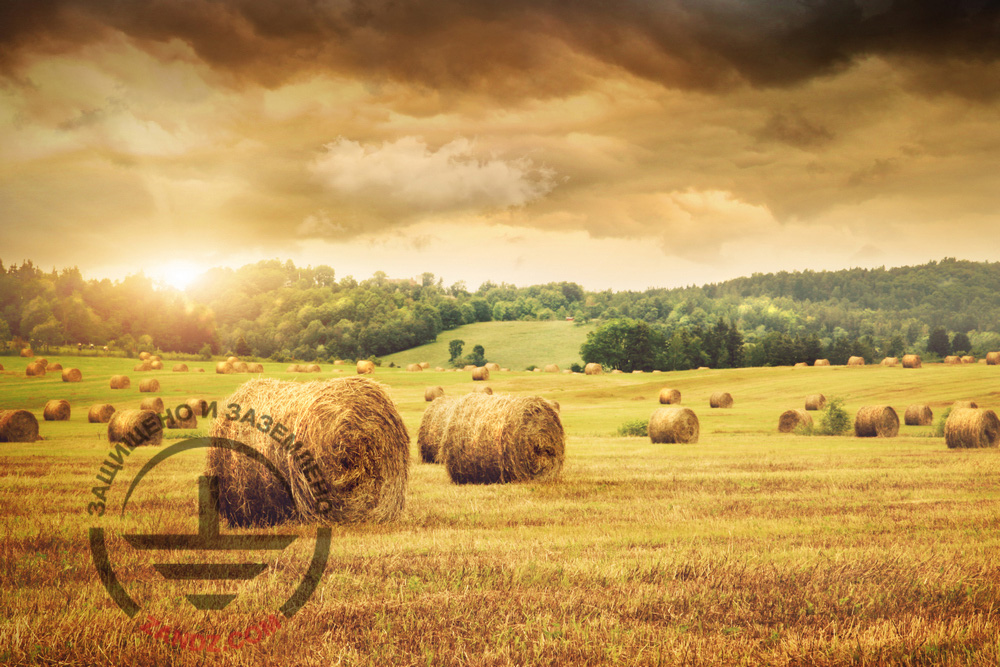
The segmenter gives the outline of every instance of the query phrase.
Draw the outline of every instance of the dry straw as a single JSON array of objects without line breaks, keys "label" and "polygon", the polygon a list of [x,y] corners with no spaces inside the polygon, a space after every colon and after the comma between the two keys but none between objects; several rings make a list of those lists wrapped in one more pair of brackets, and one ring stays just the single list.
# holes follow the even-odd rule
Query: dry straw
[{"label": "dry straw", "polygon": [[46,370],[44,366],[36,362],[34,362],[27,365],[25,372],[26,376],[31,377],[41,377],[46,374]]},{"label": "dry straw", "polygon": [[233,364],[227,361],[225,362],[218,362],[216,365],[216,374],[231,374],[235,372]]},{"label": "dry straw", "polygon": [[499,364],[493,362],[489,362],[484,366],[488,371],[495,372],[499,372],[500,368]]},{"label": "dry straw", "polygon": [[115,412],[114,406],[110,404],[99,404],[91,407],[88,412],[88,423],[107,423]]},{"label": "dry straw", "polygon": [[945,438],[948,448],[970,448],[997,447],[1000,442],[1000,420],[993,410],[965,409],[953,409],[945,424]]},{"label": "dry straw", "polygon": [[425,401],[430,402],[435,400],[444,396],[444,391],[443,387],[439,386],[434,386],[425,388]]},{"label": "dry straw", "polygon": [[[244,417],[241,421],[228,420],[221,414],[211,425],[210,436],[228,438],[252,447],[273,463],[291,487],[291,497],[266,469],[234,451],[218,448],[209,451],[207,474],[220,477],[220,511],[233,526],[268,525],[290,520],[326,523],[384,522],[395,519],[403,509],[408,479],[409,437],[401,417],[383,386],[368,378],[353,377],[303,383],[260,378],[247,381],[224,401],[224,405],[238,404]],[[293,435],[282,435],[282,442],[245,419],[253,408],[258,416],[267,415]]]},{"label": "dry straw", "polygon": [[914,369],[922,367],[922,358],[918,355],[912,354],[908,354],[903,356],[902,360],[902,364],[903,368],[908,369]]},{"label": "dry straw", "polygon": [[558,413],[548,401],[538,396],[522,397],[507,394],[491,395],[472,393],[447,403],[445,407],[450,413],[440,437],[440,456],[453,482],[460,484],[471,483],[481,484],[553,479],[560,474],[565,454],[565,434]]},{"label": "dry straw", "polygon": [[70,368],[68,369],[63,369],[61,373],[62,381],[70,383],[80,382],[82,379],[82,372],[76,368]]},{"label": "dry straw", "polygon": [[813,394],[807,396],[805,400],[805,409],[811,411],[822,410],[826,404],[826,397],[822,394]]},{"label": "dry straw", "polygon": [[555,364],[549,364],[544,367],[544,372],[549,373],[555,373],[559,372],[559,367]]},{"label": "dry straw", "polygon": [[894,367],[899,365],[899,361],[898,357],[887,357],[882,360],[881,365],[884,366]]},{"label": "dry straw", "polygon": [[561,408],[560,404],[557,400],[553,399],[548,399],[548,403],[552,406],[557,413],[561,412]]},{"label": "dry straw", "polygon": [[193,412],[195,416],[207,416],[209,408],[209,404],[205,400],[198,398],[189,398],[185,403]]},{"label": "dry straw", "polygon": [[113,375],[110,379],[110,389],[125,389],[130,387],[130,380],[128,376],[122,375]]},{"label": "dry straw", "polygon": [[189,372],[189,368],[186,364],[180,363],[182,364],[175,364],[173,367],[173,372]]},{"label": "dry straw", "polygon": [[40,439],[37,419],[31,412],[24,410],[0,410],[0,442],[33,442]]},{"label": "dry straw", "polygon": [[586,364],[584,371],[586,375],[599,375],[603,373],[603,368],[601,364],[593,362]]},{"label": "dry straw", "polygon": [[909,425],[924,426],[933,424],[933,413],[930,407],[925,404],[913,404],[908,406],[904,414],[904,424]]},{"label": "dry straw", "polygon": [[847,366],[864,366],[865,362],[864,358],[859,356],[852,356],[848,358]]},{"label": "dry straw", "polygon": [[662,388],[659,393],[659,404],[677,404],[681,402],[681,394],[679,390],[671,388]]},{"label": "dry straw", "polygon": [[960,357],[955,355],[949,355],[944,358],[943,363],[950,365],[960,365],[961,361]]},{"label": "dry straw", "polygon": [[54,399],[47,402],[44,407],[43,412],[43,417],[45,421],[66,421],[70,419],[71,409],[69,402],[63,399]]},{"label": "dry straw", "polygon": [[108,423],[108,442],[122,442],[127,440],[134,446],[146,445],[157,446],[162,443],[162,423],[156,412],[140,410],[115,411]]},{"label": "dry straw", "polygon": [[779,418],[778,431],[781,433],[791,433],[801,426],[810,427],[813,425],[813,418],[806,410],[800,409],[791,409],[782,413]]},{"label": "dry straw", "polygon": [[154,378],[148,378],[140,381],[139,386],[139,391],[145,393],[157,392],[161,388],[158,380]]},{"label": "dry straw", "polygon": [[356,366],[358,374],[373,374],[375,371],[375,365],[373,361],[367,360],[359,360]]},{"label": "dry straw", "polygon": [[439,457],[441,436],[452,415],[451,409],[447,406],[456,399],[443,397],[431,404],[424,412],[418,432],[417,442],[422,462],[428,463],[437,463],[441,462]]},{"label": "dry straw", "polygon": [[987,353],[986,358],[986,363],[989,365],[1000,365],[1000,351],[995,351]]},{"label": "dry straw", "polygon": [[813,364],[813,366],[829,366],[831,365],[828,359],[816,359]]},{"label": "dry straw", "polygon": [[898,435],[899,427],[898,415],[891,406],[881,405],[865,406],[859,409],[855,419],[854,429],[856,437],[894,437]]},{"label": "dry straw", "polygon": [[475,367],[472,372],[472,381],[484,381],[489,380],[489,370],[484,367]]},{"label": "dry straw", "polygon": [[731,408],[733,405],[733,397],[727,392],[715,392],[710,397],[710,408]]},{"label": "dry straw", "polygon": [[953,403],[952,406],[953,409],[959,409],[968,408],[975,409],[979,407],[975,401],[969,400],[958,400]]},{"label": "dry straw", "polygon": [[652,443],[674,443],[685,444],[698,442],[700,427],[697,416],[691,409],[677,406],[656,409],[650,417],[647,428]]},{"label": "dry straw", "polygon": [[141,400],[139,408],[141,410],[146,410],[160,413],[164,411],[164,404],[161,397],[149,397]]}]

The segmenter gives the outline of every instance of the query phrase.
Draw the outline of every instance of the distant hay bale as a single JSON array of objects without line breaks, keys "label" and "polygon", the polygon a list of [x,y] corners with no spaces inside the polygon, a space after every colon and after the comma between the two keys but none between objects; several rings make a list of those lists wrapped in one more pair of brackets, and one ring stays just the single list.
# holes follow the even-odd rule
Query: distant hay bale
[{"label": "distant hay bale", "polygon": [[621,374],[624,372],[620,369],[613,369],[611,372],[611,374]]},{"label": "distant hay bale", "polygon": [[334,365],[343,365],[345,364],[345,360],[341,359],[337,359],[333,361]]},{"label": "distant hay bale", "polygon": [[904,414],[904,424],[909,425],[924,426],[933,424],[933,413],[930,407],[925,404],[913,404],[908,406]]},{"label": "distant hay bale", "polygon": [[1000,351],[995,351],[987,353],[986,358],[986,363],[989,365],[1000,365]]},{"label": "distant hay bale", "polygon": [[246,456],[220,447],[209,450],[206,474],[219,477],[219,510],[232,526],[271,525],[289,520],[323,524],[391,521],[398,517],[405,503],[409,463],[409,437],[405,426],[384,386],[368,378],[351,377],[303,383],[261,378],[248,380],[224,401],[224,405],[236,404],[272,417],[274,423],[286,425],[300,448],[292,449],[250,422],[225,419],[222,413],[211,425],[210,436],[227,438],[250,446],[274,463],[291,488],[291,496],[264,467],[248,461]]},{"label": "distant hay bale", "polygon": [[82,381],[82,372],[76,368],[71,368],[67,369],[62,369],[61,376],[63,382],[73,383]]},{"label": "distant hay bale", "polygon": [[474,365],[466,365],[463,367],[463,371],[470,371],[475,370],[476,366]]},{"label": "distant hay bale", "polygon": [[226,362],[234,365],[238,362],[240,361],[238,357],[234,356],[231,356],[226,359]]},{"label": "distant hay bale", "polygon": [[29,377],[41,377],[45,375],[46,371],[45,367],[35,362],[27,364],[25,371],[25,375]]},{"label": "distant hay bale", "polygon": [[198,367],[200,368],[195,368],[194,371],[197,372],[201,373],[205,372],[204,369],[205,368]]},{"label": "distant hay bale", "polygon": [[208,402],[203,399],[197,398],[190,398],[185,401],[185,403],[192,411],[195,416],[202,417],[208,415],[209,407]]},{"label": "distant hay bale", "polygon": [[805,410],[812,411],[822,410],[826,404],[826,397],[822,394],[815,394],[806,396],[805,403]]},{"label": "distant hay bale", "polygon": [[305,366],[304,372],[317,373],[321,372],[321,366],[317,364],[309,364]]},{"label": "distant hay bale", "polygon": [[43,412],[43,417],[45,421],[65,421],[70,419],[71,411],[71,407],[68,401],[63,399],[54,399],[47,402],[44,407]]},{"label": "distant hay bale", "polygon": [[813,364],[814,367],[821,366],[829,366],[831,365],[828,359],[816,359]]},{"label": "distant hay bale", "polygon": [[584,371],[586,375],[598,375],[603,374],[603,368],[601,364],[593,362],[586,364]]},{"label": "distant hay bale", "polygon": [[1000,442],[1000,420],[993,410],[963,409],[952,409],[945,424],[945,438],[948,448],[972,448],[997,447]]},{"label": "distant hay bale", "polygon": [[450,412],[440,437],[440,456],[454,484],[486,484],[552,479],[560,474],[565,455],[565,435],[559,415],[549,402],[539,396],[521,397],[508,394],[493,395],[470,393],[442,406]]},{"label": "distant hay bale", "polygon": [[896,357],[887,357],[882,360],[881,365],[883,366],[894,367],[899,365],[899,359]]},{"label": "distant hay bale", "polygon": [[216,365],[216,374],[231,374],[235,372],[233,364],[227,361],[225,362],[218,362]]},{"label": "distant hay bale", "polygon": [[856,437],[877,437],[888,438],[897,436],[899,429],[899,421],[897,413],[891,406],[883,405],[861,407],[856,415],[854,427]]},{"label": "distant hay bale", "polygon": [[922,360],[920,356],[915,354],[908,354],[903,356],[902,361],[902,365],[904,369],[914,369],[922,367]]},{"label": "distant hay bale", "polygon": [[40,439],[37,419],[32,413],[26,410],[0,410],[0,442],[34,442]]},{"label": "distant hay bale", "polygon": [[408,372],[422,372],[423,369],[420,364],[412,363],[407,365],[406,370]]},{"label": "distant hay bale", "polygon": [[152,362],[162,361],[161,357],[158,355],[153,355],[149,356],[149,361]]},{"label": "distant hay bale", "polygon": [[139,352],[138,358],[143,361],[150,359],[151,356],[149,352]]},{"label": "distant hay bale", "polygon": [[952,409],[977,409],[979,406],[975,401],[969,400],[959,400],[952,403]]},{"label": "distant hay bale", "polygon": [[[571,374],[574,372],[570,369],[565,369],[560,372],[563,374]],[[637,371],[640,372],[641,374],[641,371]]]},{"label": "distant hay bale", "polygon": [[794,368],[804,367],[808,367],[808,363],[806,362],[798,362],[793,365]]},{"label": "distant hay bale", "polygon": [[706,366],[700,366],[696,369],[699,370],[710,370],[710,368]]},{"label": "distant hay bale", "polygon": [[157,392],[161,388],[158,380],[154,378],[148,378],[146,379],[140,380],[139,387],[139,391],[145,393]]},{"label": "distant hay bale", "polygon": [[864,366],[865,362],[864,358],[859,356],[850,356],[847,363],[847,366]]},{"label": "distant hay bale", "polygon": [[558,365],[554,364],[549,364],[544,367],[544,372],[549,373],[558,373],[559,369]]},{"label": "distant hay bale", "polygon": [[489,379],[489,370],[484,367],[475,367],[472,372],[472,381],[485,381]]},{"label": "distant hay bale", "polygon": [[164,403],[161,397],[149,397],[141,400],[139,408],[141,410],[153,411],[158,414],[164,412]]},{"label": "distant hay bale", "polygon": [[189,406],[185,405],[181,405],[168,413],[165,419],[165,424],[168,429],[192,429],[197,428],[197,417]]},{"label": "distant hay bale", "polygon": [[23,348],[20,352],[20,356],[24,358],[29,358],[34,357],[34,355],[33,351],[29,348]]},{"label": "distant hay bale", "polygon": [[503,367],[499,370],[502,372],[509,372],[509,368]]},{"label": "distant hay bale", "polygon": [[485,385],[475,385],[472,390],[474,392],[487,394],[492,395],[494,391],[491,386]]},{"label": "distant hay bale", "polygon": [[419,365],[423,370],[429,369],[430,365],[429,362],[424,361],[426,362],[420,362]]},{"label": "distant hay bale", "polygon": [[652,443],[681,444],[697,443],[700,435],[700,426],[697,416],[691,409],[677,406],[656,409],[650,417],[647,428]]},{"label": "distant hay bale", "polygon": [[635,374],[641,374],[644,372],[641,370],[633,370],[632,373]]},{"label": "distant hay bale", "polygon": [[500,372],[500,365],[494,362],[489,362],[484,366],[488,371],[495,372]]},{"label": "distant hay bale", "polygon": [[48,362],[47,358],[42,357],[38,357],[34,362],[40,365],[47,370],[49,362]]},{"label": "distant hay bale", "polygon": [[980,364],[986,365],[987,363],[987,361],[984,357],[983,359],[979,359],[977,363]]},{"label": "distant hay bale", "polygon": [[151,370],[163,370],[163,365],[162,361],[158,360],[152,360],[150,363]]},{"label": "distant hay bale", "polygon": [[662,388],[659,393],[659,404],[677,404],[681,402],[681,393],[679,390],[672,388]]},{"label": "distant hay bale", "polygon": [[130,387],[130,380],[128,376],[122,375],[113,375],[110,379],[110,389],[125,389]]},{"label": "distant hay bale", "polygon": [[115,412],[114,406],[110,404],[99,404],[91,406],[88,412],[88,423],[107,423]]},{"label": "distant hay bale", "polygon": [[810,427],[813,425],[813,418],[806,410],[800,409],[790,409],[782,413],[779,418],[778,431],[781,433],[791,433],[801,426]]},{"label": "distant hay bale", "polygon": [[108,441],[112,443],[128,441],[132,446],[157,446],[162,443],[163,427],[161,419],[155,412],[144,410],[123,410],[114,413],[108,423]]},{"label": "distant hay bale", "polygon": [[262,363],[247,363],[247,372],[251,373],[255,373],[259,374],[264,372],[264,368]]},{"label": "distant hay bale", "polygon": [[301,372],[302,366],[301,366],[297,364],[291,364],[286,368],[286,372],[292,373],[296,373]]},{"label": "distant hay bale", "polygon": [[733,405],[733,398],[729,392],[715,392],[710,397],[710,408],[731,408]]},{"label": "distant hay bale", "polygon": [[133,366],[133,372],[143,372],[152,370],[152,366],[151,362],[147,361],[143,361]]},{"label": "distant hay bale", "polygon": [[247,363],[243,361],[237,361],[232,364],[234,374],[235,373],[247,373],[249,369]]},{"label": "distant hay bale", "polygon": [[971,355],[964,355],[960,357],[963,364],[971,364],[976,363],[976,358]]},{"label": "distant hay bale", "polygon": [[49,372],[59,371],[63,370],[63,366],[59,363],[53,363],[46,366],[46,371]]},{"label": "distant hay bale", "polygon": [[175,372],[189,372],[189,368],[186,364],[180,363],[182,364],[174,364],[172,371]]},{"label": "distant hay bale", "polygon": [[442,397],[445,395],[443,387],[439,386],[433,386],[425,388],[425,401],[430,402]]},{"label": "distant hay bale", "polygon": [[949,365],[960,365],[961,361],[960,357],[955,355],[949,355],[944,358],[943,363]]},{"label": "distant hay bale", "polygon": [[435,367],[434,371],[437,372],[443,372],[446,370],[442,367],[438,366],[439,367]]},{"label": "distant hay bale", "polygon": [[3,371],[4,369],[3,365],[1,363],[0,365],[0,371]]},{"label": "distant hay bale", "polygon": [[456,400],[452,398],[442,397],[432,402],[424,412],[418,432],[417,441],[421,459],[424,463],[440,463],[440,447],[441,435],[452,414],[447,404]]},{"label": "distant hay bale", "polygon": [[356,366],[358,374],[373,374],[375,371],[375,365],[373,361],[367,360],[359,360]]}]

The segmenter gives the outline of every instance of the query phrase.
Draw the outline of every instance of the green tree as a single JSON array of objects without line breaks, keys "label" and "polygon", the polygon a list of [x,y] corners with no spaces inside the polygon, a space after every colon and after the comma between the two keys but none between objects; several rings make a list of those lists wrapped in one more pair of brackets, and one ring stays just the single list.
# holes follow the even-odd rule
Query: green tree
[{"label": "green tree", "polygon": [[485,348],[481,345],[475,345],[471,354],[467,355],[465,358],[466,363],[477,366],[482,366],[486,364],[487,360],[485,357]]},{"label": "green tree", "polygon": [[927,346],[928,351],[942,357],[948,356],[951,352],[951,344],[947,333],[945,329],[941,327],[937,327],[931,331],[928,341]]},{"label": "green tree", "polygon": [[47,346],[61,344],[65,342],[66,334],[64,329],[60,322],[53,317],[44,322],[34,327],[31,331],[30,335],[32,339],[40,342]]},{"label": "green tree", "polygon": [[234,346],[235,354],[241,357],[251,355],[252,351],[244,336],[240,335],[237,339]]},{"label": "green tree", "polygon": [[660,362],[665,346],[664,335],[643,321],[626,318],[618,318],[605,323],[595,331],[588,333],[586,342],[580,347],[580,353],[585,363],[595,362],[611,368],[629,372],[636,370],[650,371]]},{"label": "green tree", "polygon": [[462,352],[464,348],[465,340],[453,339],[449,343],[450,362],[454,362],[461,357]]},{"label": "green tree", "polygon": [[954,335],[951,342],[951,348],[954,354],[959,354],[964,355],[969,353],[972,348],[972,345],[968,335],[962,331]]}]

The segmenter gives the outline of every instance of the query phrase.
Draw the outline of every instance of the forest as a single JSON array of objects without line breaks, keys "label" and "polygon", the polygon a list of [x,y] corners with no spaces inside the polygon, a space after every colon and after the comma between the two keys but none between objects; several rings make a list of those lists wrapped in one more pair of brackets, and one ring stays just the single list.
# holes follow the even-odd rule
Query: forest
[{"label": "forest", "polygon": [[5,266],[0,257],[0,340],[3,354],[17,354],[22,346],[93,345],[131,356],[144,349],[208,356],[221,352],[280,361],[375,358],[433,341],[445,332],[473,322],[572,318],[578,323],[594,322],[624,335],[640,335],[650,351],[643,360],[622,362],[637,367],[683,368],[782,365],[824,357],[836,364],[858,354],[870,362],[912,352],[932,359],[952,353],[982,354],[1000,347],[1000,264],[946,259],[917,266],[820,272],[807,271],[760,274],[708,285],[628,291],[589,291],[572,281],[526,286],[487,282],[474,289],[459,281],[448,286],[431,272],[412,279],[390,279],[383,271],[361,281],[349,276],[338,277],[331,266],[299,267],[291,261],[267,260],[237,268],[212,268],[184,291],[163,287],[141,272],[119,281],[85,279],[78,268],[43,271],[30,261]]}]

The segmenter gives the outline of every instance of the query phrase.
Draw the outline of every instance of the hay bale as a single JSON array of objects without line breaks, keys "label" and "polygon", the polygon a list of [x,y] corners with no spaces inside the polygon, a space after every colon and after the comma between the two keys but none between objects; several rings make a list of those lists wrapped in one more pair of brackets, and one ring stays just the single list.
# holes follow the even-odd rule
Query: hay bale
[{"label": "hay bale", "polygon": [[159,391],[160,387],[159,381],[154,378],[148,378],[140,381],[139,386],[139,391],[145,393],[149,393]]},{"label": "hay bale", "polygon": [[34,442],[40,439],[37,419],[32,413],[26,410],[0,410],[0,442]]},{"label": "hay bale", "polygon": [[296,373],[301,372],[302,368],[303,367],[297,364],[291,364],[286,368],[286,372],[292,373]]},{"label": "hay bale", "polygon": [[192,411],[194,415],[200,417],[207,416],[209,409],[209,403],[203,399],[197,398],[190,398],[185,401],[185,403]]},{"label": "hay bale", "polygon": [[143,361],[133,367],[133,372],[143,372],[152,370],[152,363],[148,361]]},{"label": "hay bale", "polygon": [[435,367],[435,372],[443,372],[446,370],[442,367]]},{"label": "hay bale", "polygon": [[30,358],[34,357],[33,351],[29,348],[22,348],[19,355],[23,358]]},{"label": "hay bale", "polygon": [[859,356],[852,356],[848,358],[847,366],[864,366],[865,362],[864,358]]},{"label": "hay bale", "polygon": [[115,412],[114,406],[110,404],[98,404],[91,407],[88,412],[88,423],[107,423]]},{"label": "hay bale", "polygon": [[1000,365],[1000,351],[996,351],[987,353],[986,358],[986,363],[989,365]]},{"label": "hay bale", "polygon": [[593,362],[586,364],[584,371],[586,375],[598,375],[603,374],[603,368],[601,364]]},{"label": "hay bale", "polygon": [[134,446],[157,446],[161,444],[163,428],[162,421],[155,412],[144,410],[123,410],[114,413],[108,423],[108,441],[113,443],[118,442],[127,442]]},{"label": "hay bale", "polygon": [[321,367],[317,364],[309,364],[304,368],[304,372],[317,373],[321,372]]},{"label": "hay bale", "polygon": [[945,424],[945,438],[948,448],[970,448],[997,447],[1000,442],[1000,420],[993,410],[963,409],[952,409]]},{"label": "hay bale", "polygon": [[691,409],[677,406],[655,409],[649,420],[647,430],[652,443],[673,443],[684,444],[697,443],[700,435],[700,426],[697,416]]},{"label": "hay bale", "polygon": [[406,371],[411,372],[422,372],[423,369],[420,364],[412,363],[407,365]]},{"label": "hay bale", "polygon": [[167,414],[165,424],[168,429],[192,429],[197,428],[197,417],[189,406],[185,405],[181,405]]},{"label": "hay bale", "polygon": [[805,410],[811,411],[822,410],[826,404],[826,397],[822,394],[814,394],[812,395],[808,395],[805,400]]},{"label": "hay bale", "polygon": [[659,404],[679,404],[681,401],[681,393],[679,390],[671,388],[662,388],[659,393]]},{"label": "hay bale", "polygon": [[110,379],[110,389],[125,389],[130,387],[130,380],[128,376],[122,375],[113,375]]},{"label": "hay bale", "polygon": [[701,366],[696,369],[698,370],[710,370],[710,368],[706,366]]},{"label": "hay bale", "polygon": [[488,371],[495,372],[499,372],[500,368],[499,364],[493,362],[489,362],[484,366]]},{"label": "hay bale", "polygon": [[790,433],[795,431],[798,427],[803,426],[811,427],[813,424],[812,416],[805,410],[799,409],[791,409],[782,413],[779,418],[778,431],[781,433]]},{"label": "hay bale", "polygon": [[977,409],[979,406],[975,401],[969,400],[957,400],[952,405],[952,409]]},{"label": "hay bale", "polygon": [[425,370],[429,368],[430,366],[429,362],[424,361],[426,362],[420,362],[419,365],[421,369]]},{"label": "hay bale", "polygon": [[959,365],[961,362],[960,357],[956,355],[949,355],[944,358],[943,363],[949,365]]},{"label": "hay bale", "polygon": [[641,370],[633,370],[632,373],[635,374],[641,374],[644,372]]},{"label": "hay bale", "polygon": [[82,381],[82,373],[79,369],[74,368],[62,369],[61,376],[63,382],[73,383]]},{"label": "hay bale", "polygon": [[431,387],[427,387],[425,390],[425,401],[430,402],[435,400],[444,396],[444,391],[443,387],[439,386],[435,386]]},{"label": "hay bale", "polygon": [[472,381],[485,381],[489,379],[489,370],[484,367],[475,367],[472,372]]},{"label": "hay bale", "polygon": [[63,371],[63,366],[59,363],[54,363],[46,365],[46,371],[48,372]]},{"label": "hay bale", "polygon": [[227,361],[225,362],[218,362],[216,365],[216,374],[231,374],[235,372],[233,364]]},{"label": "hay bale", "polygon": [[613,369],[611,372],[611,374],[623,374],[623,371],[620,369]]},{"label": "hay bale", "polygon": [[879,437],[888,438],[897,436],[899,429],[899,421],[897,413],[891,406],[883,405],[861,407],[856,415],[854,427],[856,437]]},{"label": "hay bale", "polygon": [[[409,461],[409,438],[405,425],[384,387],[369,378],[352,377],[303,383],[261,378],[248,380],[223,402],[242,406],[244,418],[252,407],[258,415],[271,415],[274,424],[283,424],[290,433],[283,444],[248,421],[228,420],[221,412],[210,428],[211,437],[224,437],[249,445],[274,463],[291,487],[291,495],[263,468],[237,453],[222,448],[210,449],[206,474],[219,476],[220,512],[233,526],[269,525],[289,520],[323,523],[385,522],[395,519],[403,509],[407,485]],[[293,440],[298,449],[290,449]]]},{"label": "hay bale", "polygon": [[150,359],[151,355],[149,352],[139,352],[138,358],[142,361],[144,361]]},{"label": "hay bale", "polygon": [[808,363],[806,362],[798,362],[793,365],[793,368],[808,367]]},{"label": "hay bale", "polygon": [[48,358],[40,357],[35,360],[35,363],[39,364],[44,368],[48,369],[48,365],[49,363],[47,359]]},{"label": "hay bale", "polygon": [[442,397],[434,401],[424,412],[418,432],[417,441],[421,459],[424,463],[441,463],[440,446],[441,436],[452,414],[451,409],[447,407],[449,403],[454,402],[453,398]]},{"label": "hay bale", "polygon": [[538,396],[520,397],[508,394],[494,395],[471,393],[447,403],[444,407],[450,413],[440,437],[440,456],[454,484],[473,483],[480,484],[552,479],[560,474],[565,454],[565,435],[559,415],[546,400]]},{"label": "hay bale", "polygon": [[831,365],[828,359],[816,359],[813,364],[814,367],[821,366],[829,366]]},{"label": "hay bale", "polygon": [[882,360],[881,365],[883,366],[894,367],[899,365],[899,359],[896,357],[887,357]]},{"label": "hay bale", "polygon": [[466,365],[463,367],[463,371],[472,371],[476,369],[476,365]]},{"label": "hay bale", "polygon": [[139,408],[141,410],[152,411],[158,414],[164,412],[164,404],[161,397],[149,397],[141,400]]},{"label": "hay bale", "polygon": [[558,365],[554,364],[549,364],[544,367],[544,372],[549,373],[558,373],[559,369]]},{"label": "hay bale", "polygon": [[43,412],[43,417],[45,421],[66,421],[70,419],[71,411],[71,407],[68,401],[63,399],[54,399],[47,402],[44,407]]},{"label": "hay bale", "polygon": [[197,372],[201,373],[205,372],[204,369],[205,368],[198,367],[200,368],[195,368],[194,371]]},{"label": "hay bale", "polygon": [[249,369],[248,365],[245,361],[238,361],[232,364],[234,374],[235,373],[247,373]]},{"label": "hay bale", "polygon": [[976,358],[971,355],[963,355],[960,359],[963,364],[971,364],[976,363]]},{"label": "hay bale", "polygon": [[226,360],[226,362],[234,365],[234,367],[236,363],[240,361],[238,357],[234,356],[229,356]]},{"label": "hay bale", "polygon": [[338,359],[333,362],[335,366],[336,365],[343,365],[345,364],[345,360],[341,359]]},{"label": "hay bale", "polygon": [[907,407],[904,416],[904,423],[907,425],[913,425],[922,426],[931,425],[933,421],[933,413],[930,407],[924,404],[912,404]]},{"label": "hay bale", "polygon": [[733,397],[727,392],[714,392],[710,397],[710,408],[731,408],[733,405]]},{"label": "hay bale", "polygon": [[[563,374],[573,374],[573,371],[570,369],[565,369],[560,372]],[[634,373],[636,372],[641,373],[641,371],[633,371]]]},{"label": "hay bale", "polygon": [[491,386],[485,385],[475,385],[471,391],[478,393],[482,393],[492,395],[494,392]]},{"label": "hay bale", "polygon": [[908,354],[903,356],[902,361],[902,365],[904,369],[914,369],[922,367],[922,358],[918,355],[912,354]]},{"label": "hay bale", "polygon": [[31,362],[26,367],[25,373],[27,377],[41,377],[45,375],[46,371],[45,367],[41,365],[36,362]]},{"label": "hay bale", "polygon": [[3,364],[0,364],[0,371],[3,371],[4,369]]},{"label": "hay bale", "polygon": [[[503,367],[499,370],[502,372],[509,372],[509,368]],[[1,368],[0,370],[2,370]]]},{"label": "hay bale", "polygon": [[259,374],[264,372],[264,368],[262,363],[247,363],[247,372],[251,373],[255,373]]},{"label": "hay bale", "polygon": [[375,365],[373,361],[367,360],[359,360],[356,366],[358,374],[373,374],[375,371]]},{"label": "hay bale", "polygon": [[150,366],[151,370],[163,370],[163,362],[158,359],[150,361]]},{"label": "hay bale", "polygon": [[172,369],[173,372],[189,372],[189,368],[186,364],[180,363],[182,364],[175,364]]}]

